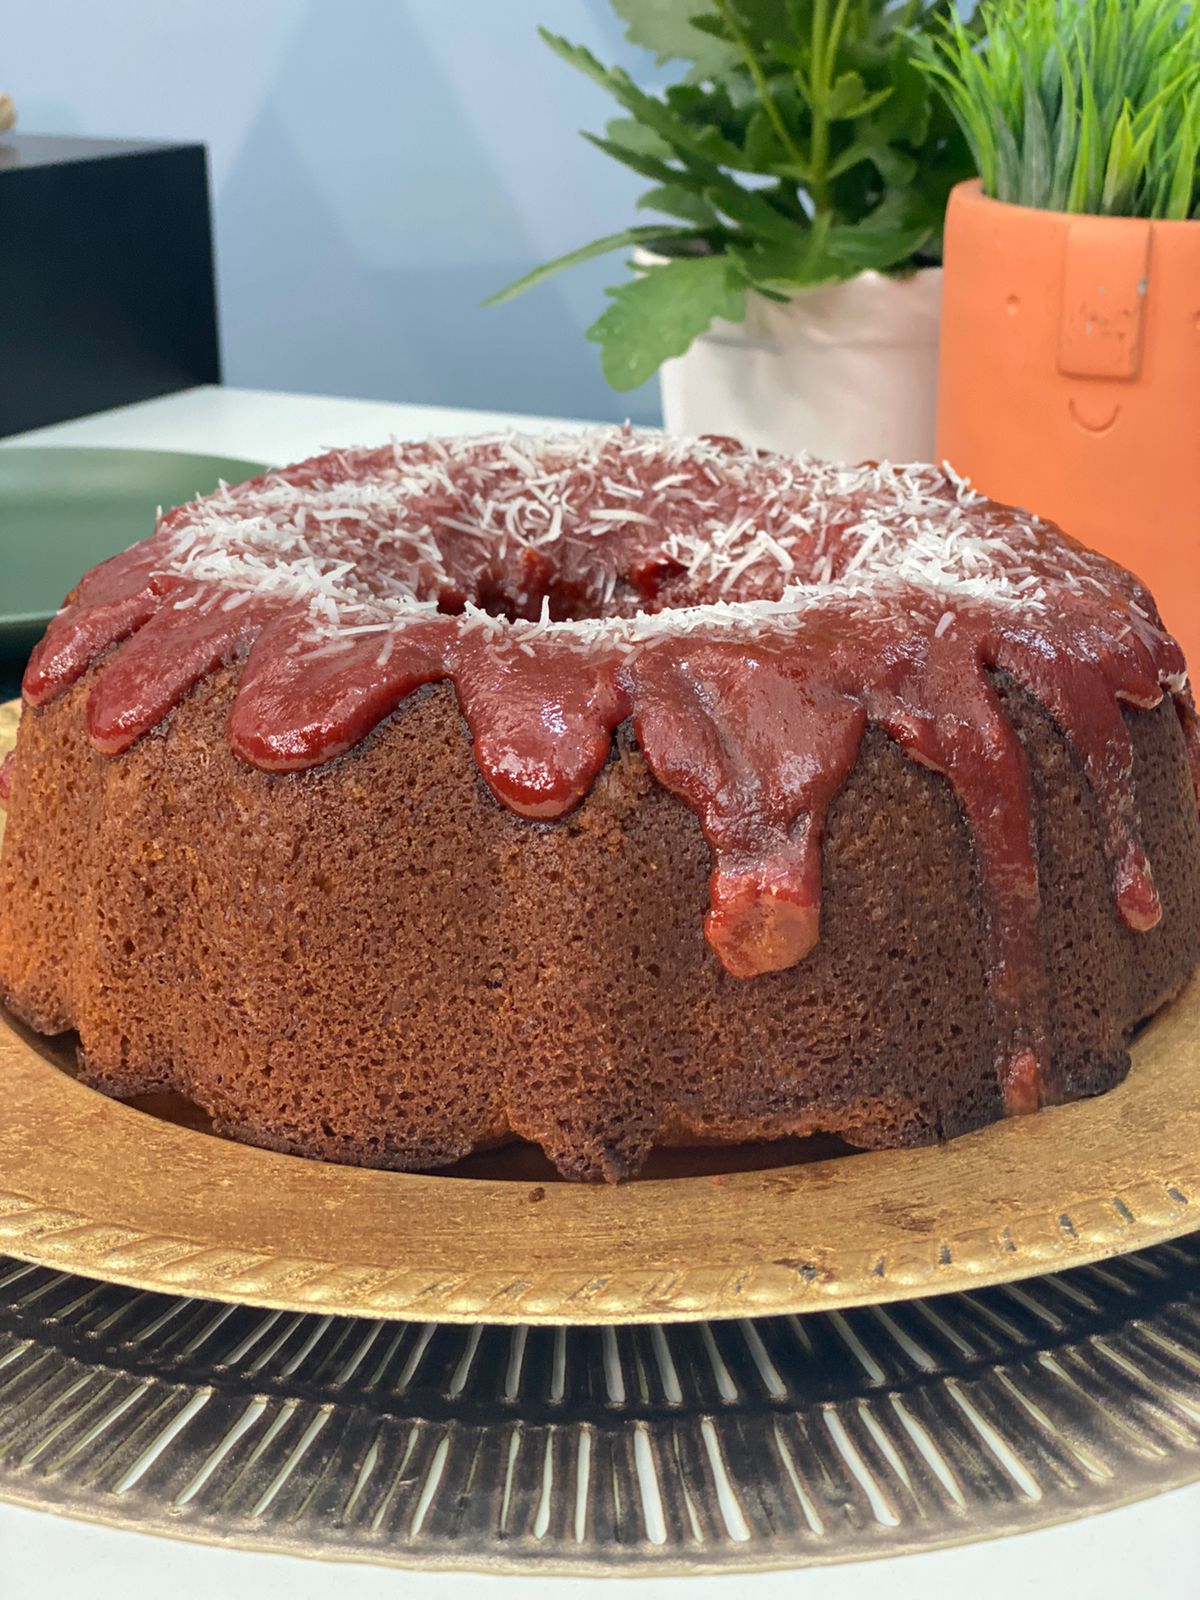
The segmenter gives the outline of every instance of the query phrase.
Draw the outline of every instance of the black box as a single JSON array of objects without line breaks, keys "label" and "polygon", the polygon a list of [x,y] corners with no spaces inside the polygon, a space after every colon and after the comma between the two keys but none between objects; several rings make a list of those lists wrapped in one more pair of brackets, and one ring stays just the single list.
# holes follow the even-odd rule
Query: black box
[{"label": "black box", "polygon": [[0,436],[220,380],[207,160],[204,146],[10,135],[0,138]]}]

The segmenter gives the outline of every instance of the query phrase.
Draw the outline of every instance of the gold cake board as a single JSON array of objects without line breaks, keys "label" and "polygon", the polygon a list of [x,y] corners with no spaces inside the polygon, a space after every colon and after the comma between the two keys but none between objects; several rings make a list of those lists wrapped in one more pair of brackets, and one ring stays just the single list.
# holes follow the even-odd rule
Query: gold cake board
[{"label": "gold cake board", "polygon": [[30,1262],[138,1288],[287,1310],[443,1322],[610,1324],[759,1316],[863,1305],[980,1287],[1083,1264],[1172,1239],[1200,1226],[1200,984],[1196,982],[1140,1035],[1128,1080],[1104,1097],[997,1124],[939,1147],[852,1155],[805,1163],[600,1187],[486,1178],[408,1175],[323,1164],[240,1146],[105,1098],[74,1081],[55,1061],[55,1049],[0,1013],[0,1249]]}]

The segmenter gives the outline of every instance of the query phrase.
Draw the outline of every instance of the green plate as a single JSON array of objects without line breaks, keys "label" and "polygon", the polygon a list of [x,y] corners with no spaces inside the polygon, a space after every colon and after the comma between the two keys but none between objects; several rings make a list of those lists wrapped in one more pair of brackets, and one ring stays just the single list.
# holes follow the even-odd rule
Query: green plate
[{"label": "green plate", "polygon": [[162,451],[94,448],[16,447],[0,448],[0,663],[8,674],[21,664],[72,586],[89,568],[152,533],[157,508],[174,506],[216,488],[219,480],[239,482],[264,470],[262,464],[242,459]]}]

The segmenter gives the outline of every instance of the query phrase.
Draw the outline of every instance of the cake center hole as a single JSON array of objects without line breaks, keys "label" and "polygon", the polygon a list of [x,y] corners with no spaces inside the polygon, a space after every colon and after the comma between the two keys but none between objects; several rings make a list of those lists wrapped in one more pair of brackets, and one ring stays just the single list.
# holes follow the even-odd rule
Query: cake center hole
[{"label": "cake center hole", "polygon": [[574,547],[550,553],[526,550],[504,563],[490,563],[473,572],[456,573],[449,581],[440,581],[432,596],[443,615],[461,615],[468,603],[505,622],[538,621],[546,610],[552,622],[607,620],[694,606],[718,600],[777,599],[787,585],[783,573],[763,570],[761,565],[730,582],[723,572],[717,579],[704,572],[692,573],[680,562],[661,552],[598,548],[581,553]]}]

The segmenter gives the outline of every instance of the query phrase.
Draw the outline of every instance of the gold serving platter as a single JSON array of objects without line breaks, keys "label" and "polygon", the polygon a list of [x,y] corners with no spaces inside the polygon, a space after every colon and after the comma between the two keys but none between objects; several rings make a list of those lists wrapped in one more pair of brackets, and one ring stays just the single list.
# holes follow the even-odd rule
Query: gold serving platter
[{"label": "gold serving platter", "polygon": [[992,1126],[941,1147],[795,1160],[796,1151],[760,1152],[749,1170],[699,1170],[612,1187],[581,1186],[522,1176],[520,1163],[497,1157],[473,1171],[508,1171],[507,1176],[405,1175],[324,1164],[252,1149],[106,1098],[73,1081],[62,1042],[39,1040],[0,1012],[0,1249],[27,1261],[139,1288],[289,1310],[443,1322],[610,1324],[756,1316],[861,1305],[980,1287],[1086,1263],[1174,1238],[1200,1225],[1200,981],[1195,983],[1139,1036],[1129,1079],[1106,1096]]}]

